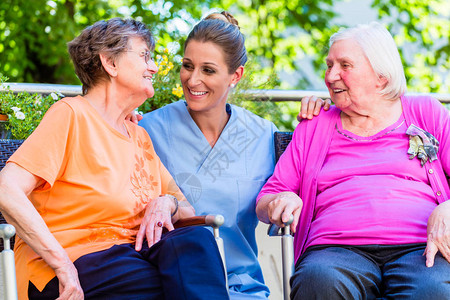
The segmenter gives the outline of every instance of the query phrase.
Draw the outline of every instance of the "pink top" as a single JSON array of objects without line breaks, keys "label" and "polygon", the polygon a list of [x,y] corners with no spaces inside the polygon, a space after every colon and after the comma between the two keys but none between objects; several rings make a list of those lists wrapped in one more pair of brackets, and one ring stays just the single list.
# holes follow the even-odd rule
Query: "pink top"
[{"label": "pink top", "polygon": [[[293,134],[292,140],[278,162],[273,173],[259,194],[257,200],[265,195],[288,191],[298,194],[303,201],[303,206],[294,238],[295,261],[306,250],[306,244],[312,229],[312,223],[316,217],[317,194],[319,189],[323,192],[324,188],[318,177],[330,152],[340,150],[331,145],[333,137],[336,133],[336,125],[340,123],[340,110],[332,106],[329,111],[323,111],[318,117],[303,121],[298,125]],[[427,182],[423,179],[425,173],[434,195],[434,201],[441,204],[450,198],[450,189],[446,173],[450,175],[450,113],[439,101],[428,96],[402,96],[401,100],[406,128],[413,124],[429,132],[439,141],[438,159],[432,162],[427,161],[423,167],[422,177],[414,178],[410,181],[404,180],[404,183],[422,184]],[[403,147],[400,141],[396,141],[394,146],[387,142],[377,145],[367,142],[362,142],[357,146],[362,148],[350,157],[361,157],[353,165],[362,169],[352,171],[362,174],[369,163],[362,163],[362,159],[373,159],[369,154],[381,151],[386,154],[378,156],[391,162],[384,164],[385,173],[376,173],[374,178],[382,174],[404,179],[416,173],[412,171],[407,175],[408,170],[403,170],[401,174],[397,170],[399,165],[398,146],[403,148],[403,156],[408,157],[407,151],[408,137],[402,133],[405,140]],[[402,200],[406,201],[405,196],[398,191],[399,184],[391,184],[398,189],[389,188],[385,190],[376,178],[370,184],[371,191],[370,195],[376,195],[384,190],[384,193],[393,193],[397,197],[403,196]],[[368,213],[359,206],[350,206],[353,210],[353,215],[347,214],[347,222],[364,214],[364,221]],[[350,194],[355,188],[361,193],[360,184],[356,180],[361,178],[355,177],[352,186],[342,190]],[[415,168],[421,164],[418,158],[407,160],[408,164],[406,169]],[[409,228],[398,233],[394,238],[398,241],[406,239],[402,236],[408,232]],[[408,204],[397,210],[412,209],[408,196]],[[348,163],[340,165],[336,172],[344,171]],[[341,149],[342,155],[349,149],[344,145]],[[353,226],[353,232],[358,233],[360,229]],[[382,234],[372,232],[373,236],[378,237]],[[368,199],[363,193],[360,197]],[[414,201],[421,198],[416,195]],[[419,217],[426,215],[420,212]],[[385,227],[379,229],[384,230],[387,226],[381,223]],[[409,185],[405,189],[408,194]],[[391,138],[389,133],[385,138]],[[391,208],[389,203],[385,208]],[[354,134],[347,135],[355,138]],[[426,202],[421,202],[422,207]],[[331,219],[332,224],[336,223]]]},{"label": "pink top", "polygon": [[426,242],[427,219],[438,203],[435,198],[425,170],[419,163],[412,163],[405,154],[409,146],[404,117],[402,116],[397,122],[373,136],[361,137],[343,129],[339,119],[332,137],[330,148],[318,177],[318,192],[314,214],[306,246],[329,244],[361,245],[368,244],[401,244]]}]

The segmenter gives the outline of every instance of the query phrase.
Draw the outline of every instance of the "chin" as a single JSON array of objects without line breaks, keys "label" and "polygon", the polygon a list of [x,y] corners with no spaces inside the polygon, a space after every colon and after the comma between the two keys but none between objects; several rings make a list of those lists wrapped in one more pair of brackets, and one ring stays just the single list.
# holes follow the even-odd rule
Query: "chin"
[{"label": "chin", "polygon": [[150,90],[146,90],[146,99],[148,98],[152,98],[154,96],[155,92],[153,88]]}]

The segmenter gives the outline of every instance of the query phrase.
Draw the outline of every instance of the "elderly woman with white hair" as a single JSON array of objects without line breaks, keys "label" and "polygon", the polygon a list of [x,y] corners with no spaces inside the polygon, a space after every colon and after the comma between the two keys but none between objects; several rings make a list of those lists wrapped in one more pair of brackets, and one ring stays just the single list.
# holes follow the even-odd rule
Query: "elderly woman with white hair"
[{"label": "elderly woman with white hair", "polygon": [[450,173],[450,114],[437,100],[427,96],[405,96],[406,82],[398,50],[390,33],[377,22],[342,30],[331,37],[325,80],[335,107],[313,119],[302,121],[295,130],[292,141],[280,159],[273,174],[261,191],[257,199],[257,213],[260,220],[281,225],[292,213],[295,217],[291,228],[295,233],[295,272],[291,280],[291,299],[367,299],[383,298],[396,299],[450,299],[450,193],[448,177]]}]

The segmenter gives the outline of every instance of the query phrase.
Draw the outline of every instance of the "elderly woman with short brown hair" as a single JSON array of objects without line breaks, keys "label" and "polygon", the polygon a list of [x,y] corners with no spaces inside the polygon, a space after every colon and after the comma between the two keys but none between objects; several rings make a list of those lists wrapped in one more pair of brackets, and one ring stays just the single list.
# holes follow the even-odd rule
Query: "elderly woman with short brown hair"
[{"label": "elderly woman with short brown hair", "polygon": [[[194,215],[194,210],[189,204],[156,154],[151,141],[144,129],[124,118],[154,93],[151,78],[158,71],[151,57],[154,46],[154,40],[148,28],[141,22],[116,18],[108,21],[100,21],[88,27],[67,46],[77,74],[83,84],[83,96],[62,99],[49,110],[39,126],[10,159],[0,174],[0,209],[8,222],[16,227],[18,236],[15,249],[18,285],[20,299],[87,299],[228,299],[222,262],[212,234],[204,228],[187,228],[174,230],[173,223],[180,218]],[[171,232],[162,235],[164,226]]]},{"label": "elderly woman with short brown hair", "polygon": [[335,107],[313,119],[302,121],[296,129],[290,144],[280,159],[273,174],[258,196],[257,213],[260,220],[281,225],[293,214],[294,221],[291,227],[295,234],[295,273],[291,280],[291,299],[450,299],[450,188],[446,175],[450,174],[450,113],[437,100],[427,96],[405,96],[406,82],[398,50],[390,33],[380,24],[374,23],[341,30],[331,37],[325,80]]}]

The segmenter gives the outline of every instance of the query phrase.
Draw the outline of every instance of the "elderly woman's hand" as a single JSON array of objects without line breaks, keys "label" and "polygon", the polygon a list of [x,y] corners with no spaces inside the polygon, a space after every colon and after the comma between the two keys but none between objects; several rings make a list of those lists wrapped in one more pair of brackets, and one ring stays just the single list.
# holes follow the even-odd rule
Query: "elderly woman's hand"
[{"label": "elderly woman's hand", "polygon": [[69,261],[69,262],[58,268],[55,268],[54,270],[59,282],[59,292],[60,294],[57,300],[64,300],[68,299],[73,300],[84,299],[84,295],[78,277],[78,273],[73,263]]},{"label": "elderly woman's hand", "polygon": [[435,254],[439,251],[450,264],[450,200],[447,201],[442,203],[435,208],[431,214],[428,220],[427,231],[428,235],[427,242],[427,246],[425,251],[426,257],[426,266],[431,268],[434,264]]},{"label": "elderly woman's hand", "polygon": [[329,109],[331,105],[331,100],[329,99],[324,100],[315,96],[306,96],[301,99],[301,109],[297,117],[297,119],[299,122],[303,119],[311,119],[319,114],[322,106],[324,110],[329,110]]},{"label": "elderly woman's hand", "polygon": [[282,192],[275,195],[268,205],[267,212],[270,222],[280,227],[284,227],[284,223],[289,220],[290,215],[294,215],[294,220],[291,226],[291,232],[295,233],[302,207],[303,203],[300,197],[296,194],[292,192]]},{"label": "elderly woman's hand", "polygon": [[161,238],[163,227],[167,228],[170,231],[174,229],[172,222],[171,214],[175,209],[175,205],[173,199],[167,196],[160,196],[148,202],[146,209],[144,217],[141,224],[136,238],[136,242],[135,249],[139,252],[142,248],[142,244],[145,236],[147,238],[148,246],[150,247],[154,244],[158,242]]}]

